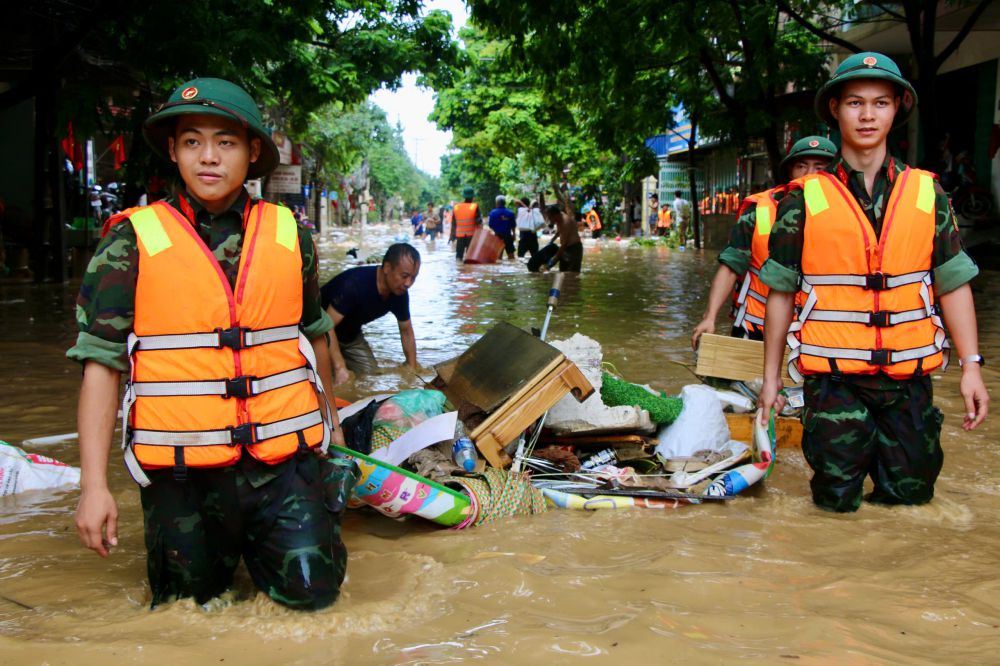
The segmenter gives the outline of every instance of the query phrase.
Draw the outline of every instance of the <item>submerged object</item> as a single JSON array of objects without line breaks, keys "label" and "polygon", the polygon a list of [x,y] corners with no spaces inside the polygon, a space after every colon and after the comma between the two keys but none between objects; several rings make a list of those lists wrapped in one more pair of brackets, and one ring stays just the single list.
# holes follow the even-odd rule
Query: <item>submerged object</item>
[{"label": "submerged object", "polygon": [[471,511],[471,501],[466,495],[396,466],[350,449],[332,446],[336,450],[354,459],[360,471],[350,506],[368,505],[387,516],[395,518],[410,514],[414,514],[444,526],[453,527],[466,521]]},{"label": "submerged object", "polygon": [[753,462],[730,470],[718,477],[705,489],[704,494],[712,496],[729,496],[736,495],[769,476],[772,472],[775,461],[776,439],[773,409],[770,415],[767,427],[760,423],[760,419],[762,412],[758,410],[755,417],[752,447]]}]

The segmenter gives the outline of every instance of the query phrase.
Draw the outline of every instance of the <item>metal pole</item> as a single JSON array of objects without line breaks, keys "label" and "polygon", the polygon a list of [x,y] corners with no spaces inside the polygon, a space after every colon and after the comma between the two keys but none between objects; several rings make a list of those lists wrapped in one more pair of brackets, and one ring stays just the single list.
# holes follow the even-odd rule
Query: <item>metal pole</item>
[{"label": "metal pole", "polygon": [[[531,441],[527,445],[523,432],[519,439],[512,466],[512,471],[519,472],[523,458],[530,454],[536,444],[547,415],[547,410],[536,422],[532,434]],[[547,313],[539,337],[544,342],[552,314],[559,301],[562,286],[565,275],[561,272],[557,272],[554,276],[552,285],[549,291]]]}]

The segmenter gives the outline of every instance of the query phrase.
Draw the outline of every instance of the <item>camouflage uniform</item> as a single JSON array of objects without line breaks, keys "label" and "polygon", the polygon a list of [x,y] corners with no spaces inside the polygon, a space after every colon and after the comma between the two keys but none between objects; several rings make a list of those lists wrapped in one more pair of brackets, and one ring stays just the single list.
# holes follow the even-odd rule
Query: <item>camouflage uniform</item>
[{"label": "camouflage uniform", "polygon": [[[932,390],[929,376],[897,381],[879,372],[873,375],[810,375],[804,385],[806,404],[803,414],[803,451],[815,474],[811,482],[814,501],[818,506],[837,511],[855,511],[861,503],[864,476],[871,475],[876,487],[869,499],[874,502],[916,504],[927,502],[933,497],[933,486],[943,460],[939,439],[942,415],[932,404]],[[769,259],[761,269],[761,279],[772,289],[784,292],[797,292],[800,281],[806,205],[801,190],[792,190],[780,203],[769,243]],[[932,270],[936,294],[947,293],[969,282],[979,270],[963,249],[953,211],[945,192],[935,183],[937,224],[932,255]],[[873,184],[872,194],[869,198],[861,171],[855,171],[839,156],[826,168],[845,184],[861,206],[877,234],[881,234],[885,208],[893,186],[905,167],[889,155]]]},{"label": "camouflage uniform", "polygon": [[[154,605],[171,599],[193,596],[200,604],[228,588],[241,555],[256,585],[277,602],[299,609],[321,608],[335,601],[344,575],[346,553],[339,532],[340,512],[329,510],[342,492],[344,467],[303,451],[278,465],[266,465],[245,454],[236,466],[209,469],[187,468],[187,480],[175,480],[172,469],[148,471],[152,484],[141,489],[149,572]],[[131,224],[119,222],[101,241],[83,279],[75,313],[79,329],[77,342],[66,355],[81,362],[93,361],[127,373],[126,340],[133,328],[139,256],[136,234]],[[245,217],[253,202],[244,190],[229,210],[213,216],[189,197],[180,194],[167,201],[191,221],[222,268],[231,286],[235,286],[241,255]],[[299,228],[298,235],[302,261],[303,297],[301,326],[310,340],[331,331],[333,322],[321,307],[315,248],[309,230]]]}]

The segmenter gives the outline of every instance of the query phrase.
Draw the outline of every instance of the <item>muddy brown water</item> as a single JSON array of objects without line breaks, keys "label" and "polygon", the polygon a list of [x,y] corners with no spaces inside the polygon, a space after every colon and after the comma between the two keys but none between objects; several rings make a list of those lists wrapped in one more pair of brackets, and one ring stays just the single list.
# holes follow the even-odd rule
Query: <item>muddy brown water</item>
[{"label": "muddy brown water", "polygon": [[[315,614],[294,614],[253,593],[245,573],[238,577],[233,599],[204,610],[184,601],[150,612],[137,490],[113,453],[111,484],[121,510],[119,546],[106,561],[80,547],[72,524],[77,492],[36,492],[0,499],[0,661],[5,664],[203,663],[282,664],[429,664],[478,659],[494,663],[566,663],[582,659],[697,663],[997,663],[1000,658],[1000,482],[996,473],[998,418],[971,434],[962,433],[957,369],[935,379],[936,401],[946,415],[943,438],[946,457],[935,500],[927,506],[893,509],[865,506],[855,515],[837,516],[815,510],[808,497],[808,470],[799,452],[783,450],[775,473],[760,490],[731,502],[664,511],[551,512],[457,533],[415,519],[401,523],[364,510],[346,517],[343,532],[350,554],[348,580],[335,607]],[[583,275],[568,277],[549,334],[554,340],[580,332],[599,340],[609,361],[628,379],[675,392],[691,380],[688,334],[699,317],[715,262],[714,253],[587,243]],[[23,439],[74,431],[80,369],[62,356],[74,338],[75,285],[0,285],[0,439],[19,445]],[[425,258],[411,298],[423,376],[432,376],[431,365],[458,354],[499,319],[524,327],[541,325],[550,278],[527,274],[520,265],[457,266],[447,244],[415,241]],[[403,358],[394,321],[388,317],[368,327],[368,336],[385,370],[339,390],[347,398],[418,385],[419,379],[391,367]],[[999,359],[1000,288],[993,272],[975,282],[983,355]],[[321,243],[323,279],[344,268],[351,239]],[[33,449],[77,465],[75,441]],[[395,229],[374,231],[367,250],[383,249]],[[995,384],[996,372],[986,366],[987,385]]]}]

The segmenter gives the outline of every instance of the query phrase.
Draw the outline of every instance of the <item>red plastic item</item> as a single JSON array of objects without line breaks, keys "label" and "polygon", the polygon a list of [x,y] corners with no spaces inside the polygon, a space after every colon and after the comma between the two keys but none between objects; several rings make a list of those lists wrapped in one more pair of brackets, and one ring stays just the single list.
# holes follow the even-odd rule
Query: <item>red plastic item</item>
[{"label": "red plastic item", "polygon": [[464,257],[464,264],[487,264],[496,262],[504,249],[504,241],[485,227],[478,227],[474,234]]}]

